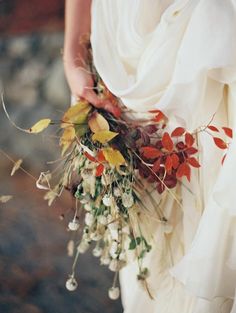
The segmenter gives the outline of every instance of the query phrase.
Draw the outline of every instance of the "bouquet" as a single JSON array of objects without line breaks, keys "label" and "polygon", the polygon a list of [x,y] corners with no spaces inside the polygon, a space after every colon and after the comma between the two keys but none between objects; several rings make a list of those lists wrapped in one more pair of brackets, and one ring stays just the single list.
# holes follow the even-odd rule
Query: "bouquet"
[{"label": "bouquet", "polygon": [[[180,206],[181,201],[175,192],[177,186],[191,180],[191,172],[201,166],[198,159],[197,133],[204,131],[209,134],[218,148],[226,150],[230,144],[220,137],[213,136],[221,131],[218,128],[209,124],[191,133],[182,127],[178,127],[171,131],[167,131],[168,119],[160,110],[149,111],[151,118],[140,121],[131,119],[120,102],[107,88],[94,69],[97,92],[101,98],[109,100],[113,107],[112,113],[94,107],[86,101],[80,99],[77,104],[69,108],[58,122],[47,118],[41,120],[29,129],[24,131],[31,133],[39,133],[50,125],[60,125],[61,168],[60,177],[57,183],[52,187],[51,182],[53,175],[49,171],[41,173],[37,182],[37,188],[48,190],[44,197],[50,204],[66,190],[70,191],[74,197],[75,205],[73,214],[68,222],[68,230],[74,235],[68,244],[69,254],[74,257],[71,274],[66,282],[67,289],[71,291],[77,289],[76,266],[79,255],[84,253],[92,246],[92,252],[94,256],[100,258],[100,262],[114,272],[114,282],[108,292],[110,299],[118,299],[120,292],[116,282],[118,273],[130,260],[137,261],[139,270],[137,277],[152,298],[146,280],[150,272],[143,264],[144,257],[152,250],[152,244],[142,231],[140,216],[143,212],[148,214],[149,209],[143,199],[148,196],[154,205],[156,217],[160,223],[167,225],[168,221],[155,199],[151,194],[151,190],[155,190],[160,194],[169,193]],[[226,126],[221,128],[226,136],[232,138],[232,130]]]}]

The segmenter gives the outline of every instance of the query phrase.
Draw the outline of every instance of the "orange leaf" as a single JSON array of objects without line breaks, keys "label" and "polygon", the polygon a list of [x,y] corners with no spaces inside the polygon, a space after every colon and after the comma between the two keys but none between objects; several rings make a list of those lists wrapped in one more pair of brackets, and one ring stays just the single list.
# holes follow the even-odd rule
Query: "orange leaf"
[{"label": "orange leaf", "polygon": [[165,116],[160,110],[159,113],[156,115],[155,116],[152,120],[153,121],[157,123],[158,123],[166,118],[165,117]]},{"label": "orange leaf", "polygon": [[97,158],[98,162],[102,162],[101,163],[107,160],[105,158],[102,150],[99,150],[97,156]]},{"label": "orange leaf", "polygon": [[96,177],[100,177],[102,174],[104,170],[104,165],[103,164],[99,164],[96,169],[95,177],[96,175]]},{"label": "orange leaf", "polygon": [[197,149],[193,147],[190,147],[185,150],[188,155],[191,155],[196,153],[199,151]]},{"label": "orange leaf", "polygon": [[178,168],[178,169],[176,173],[176,177],[179,178],[183,178],[181,177],[186,176],[189,182],[190,180],[191,170],[189,165],[186,163],[182,163]]},{"label": "orange leaf", "polygon": [[213,137],[213,139],[217,147],[221,149],[226,149],[227,147],[227,146],[226,142],[221,139],[222,138],[217,137]]},{"label": "orange leaf", "polygon": [[188,158],[187,160],[190,165],[194,167],[199,168],[200,166],[200,165],[198,161],[195,157],[190,157],[192,158]]},{"label": "orange leaf", "polygon": [[187,146],[187,147],[191,147],[193,145],[194,141],[195,141],[193,136],[189,133],[186,133],[185,136],[185,142]]},{"label": "orange leaf", "polygon": [[167,151],[171,152],[173,149],[174,145],[172,140],[169,134],[170,133],[165,132],[162,138],[162,142],[163,146]]},{"label": "orange leaf", "polygon": [[140,152],[142,153],[144,157],[150,159],[154,159],[160,156],[161,155],[162,155],[161,151],[154,147],[150,146],[140,147]]},{"label": "orange leaf", "polygon": [[160,157],[159,159],[155,161],[153,165],[152,169],[156,174],[158,172],[160,168],[160,164],[161,162]]},{"label": "orange leaf", "polygon": [[233,138],[233,132],[231,128],[227,127],[222,127],[222,128],[226,135],[227,136],[231,138]]},{"label": "orange leaf", "polygon": [[176,137],[181,136],[185,133],[185,129],[182,127],[178,127],[176,128],[175,128],[171,134],[172,137]]},{"label": "orange leaf", "polygon": [[209,125],[206,127],[212,131],[219,132],[218,128],[216,128],[216,127],[212,125]]},{"label": "orange leaf", "polygon": [[97,162],[96,158],[95,158],[89,154],[89,153],[85,151],[84,154],[89,160],[93,162]]},{"label": "orange leaf", "polygon": [[172,169],[173,164],[172,159],[170,155],[168,155],[165,162],[165,168],[168,174],[170,174]]},{"label": "orange leaf", "polygon": [[172,161],[172,165],[174,169],[178,168],[179,164],[179,158],[177,154],[172,154],[171,157]]}]

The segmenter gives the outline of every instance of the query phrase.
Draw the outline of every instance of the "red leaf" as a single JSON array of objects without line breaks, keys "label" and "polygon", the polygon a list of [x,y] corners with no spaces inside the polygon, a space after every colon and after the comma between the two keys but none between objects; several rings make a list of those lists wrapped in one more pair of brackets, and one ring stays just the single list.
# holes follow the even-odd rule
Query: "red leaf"
[{"label": "red leaf", "polygon": [[172,164],[172,159],[170,155],[168,155],[165,162],[165,168],[168,174],[170,174],[172,169],[173,163]]},{"label": "red leaf", "polygon": [[192,166],[196,168],[199,168],[200,166],[199,162],[198,161],[195,157],[191,157],[187,159],[188,163]]},{"label": "red leaf", "polygon": [[223,166],[226,156],[228,155],[225,154],[222,159],[221,163]]},{"label": "red leaf", "polygon": [[216,128],[216,127],[212,125],[209,125],[206,127],[212,131],[219,132],[218,128]]},{"label": "red leaf", "polygon": [[191,170],[189,165],[186,163],[182,163],[178,168],[178,169],[176,173],[176,177],[179,178],[183,178],[181,177],[186,176],[189,182],[190,180]]},{"label": "red leaf", "polygon": [[160,167],[161,160],[159,157],[159,159],[155,161],[153,165],[152,170],[153,171],[156,173],[159,171]]},{"label": "red leaf", "polygon": [[171,134],[172,137],[176,137],[181,136],[185,133],[185,129],[181,127],[176,127],[178,128],[175,128]]},{"label": "red leaf", "polygon": [[163,193],[165,189],[165,185],[163,183],[159,182],[157,184],[157,190],[159,194],[162,194]]},{"label": "red leaf", "polygon": [[185,152],[189,155],[191,155],[196,153],[199,151],[197,149],[193,147],[190,147],[186,149]]},{"label": "red leaf", "polygon": [[174,145],[172,140],[169,134],[169,133],[165,132],[163,135],[162,140],[163,147],[168,151],[171,152],[173,149]]},{"label": "red leaf", "polygon": [[99,164],[96,169],[96,175],[95,173],[96,177],[100,177],[102,174],[104,170],[104,165],[103,164]]},{"label": "red leaf", "polygon": [[179,165],[179,158],[177,154],[172,154],[171,157],[172,161],[172,165],[174,169],[177,169]]},{"label": "red leaf", "polygon": [[223,130],[228,137],[233,138],[233,132],[231,128],[227,127],[222,127]]},{"label": "red leaf", "polygon": [[166,118],[164,114],[159,110],[152,110],[148,112],[153,113],[157,113],[153,119],[152,117],[152,121],[157,122],[157,123],[165,119]]},{"label": "red leaf", "polygon": [[89,160],[93,162],[97,162],[96,158],[95,158],[88,153],[89,152],[84,152],[84,154]]},{"label": "red leaf", "polygon": [[187,147],[191,147],[193,145],[194,141],[195,141],[193,136],[189,133],[186,133],[185,136],[185,142],[187,146]]},{"label": "red leaf", "polygon": [[227,146],[226,142],[221,139],[222,138],[217,137],[213,137],[213,139],[217,147],[221,149],[226,149],[227,147]]},{"label": "red leaf", "polygon": [[99,150],[97,156],[98,162],[102,163],[103,162],[107,160],[105,158],[102,150]]},{"label": "red leaf", "polygon": [[160,156],[161,155],[162,155],[161,151],[154,147],[150,146],[144,146],[146,147],[142,147],[141,146],[140,151],[143,155],[145,157],[149,159],[154,159]]}]

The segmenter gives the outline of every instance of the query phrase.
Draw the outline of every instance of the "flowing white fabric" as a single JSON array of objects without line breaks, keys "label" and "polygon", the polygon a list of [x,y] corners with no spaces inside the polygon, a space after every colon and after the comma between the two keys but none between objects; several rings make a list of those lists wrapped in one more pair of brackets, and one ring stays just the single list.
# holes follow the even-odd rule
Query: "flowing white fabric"
[{"label": "flowing white fabric", "polygon": [[[235,133],[236,121],[236,0],[93,0],[91,40],[95,65],[102,78],[110,90],[129,108],[136,112],[138,117],[155,108],[162,110],[169,118],[172,126],[182,125],[190,131],[207,124],[215,113],[213,125],[233,127]],[[236,285],[236,205],[234,188],[236,168],[236,140],[232,141],[223,167],[221,163],[223,152],[214,146],[212,138],[206,133],[200,133],[198,137],[201,166],[200,170],[196,171],[188,187],[192,193],[183,186],[180,191],[183,201],[182,212],[170,197],[164,201],[163,208],[174,228],[169,234],[159,225],[153,225],[156,243],[146,261],[151,271],[149,282],[156,299],[151,301],[135,279],[136,265],[131,263],[121,272],[122,297],[125,313],[141,312],[154,313],[236,313],[236,305],[234,301]],[[170,248],[171,262],[167,257],[167,242]]]}]

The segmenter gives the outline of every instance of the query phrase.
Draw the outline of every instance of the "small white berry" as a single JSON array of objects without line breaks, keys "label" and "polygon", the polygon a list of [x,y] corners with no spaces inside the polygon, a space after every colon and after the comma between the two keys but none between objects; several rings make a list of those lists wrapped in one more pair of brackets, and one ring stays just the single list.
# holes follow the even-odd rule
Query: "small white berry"
[{"label": "small white berry", "polygon": [[134,199],[131,193],[123,193],[122,196],[122,203],[126,209],[127,208],[133,207],[132,206],[134,203]]},{"label": "small white berry", "polygon": [[111,260],[109,257],[104,257],[106,256],[102,257],[101,258],[100,260],[102,265],[109,265]]},{"label": "small white berry", "polygon": [[111,287],[108,292],[109,298],[113,300],[117,300],[118,299],[120,295],[120,291],[119,287]]},{"label": "small white berry", "polygon": [[107,194],[103,197],[102,201],[105,206],[111,206],[113,202],[112,200],[112,196],[111,196]]},{"label": "small white berry", "polygon": [[94,241],[99,241],[102,237],[102,235],[98,233],[91,233],[90,235],[90,239]]},{"label": "small white berry", "polygon": [[86,213],[85,218],[85,224],[89,226],[92,226],[95,221],[95,219],[92,213]]},{"label": "small white berry", "polygon": [[110,247],[109,252],[112,258],[116,258],[117,257],[118,243],[115,241],[113,241]]},{"label": "small white berry", "polygon": [[119,188],[117,187],[116,186],[113,190],[113,193],[115,197],[120,197],[121,196],[121,192]]},{"label": "small white berry", "polygon": [[92,209],[91,205],[88,203],[87,202],[84,206],[84,209],[87,211],[91,211]]},{"label": "small white berry", "polygon": [[72,291],[73,291],[77,289],[78,284],[74,277],[70,277],[66,282],[66,286],[67,290]]},{"label": "small white berry", "polygon": [[103,215],[102,215],[98,217],[98,222],[103,225],[106,225],[107,223],[107,218]]},{"label": "small white berry", "polygon": [[69,230],[73,231],[77,231],[78,230],[80,225],[78,221],[79,220],[74,219],[70,222],[69,222],[68,226]]},{"label": "small white berry", "polygon": [[116,222],[113,222],[109,224],[108,225],[109,230],[118,230],[119,226],[119,224],[116,220]]},{"label": "small white berry", "polygon": [[82,254],[86,252],[88,249],[90,245],[89,245],[88,241],[82,240],[84,241],[81,241],[77,248],[77,250],[80,251],[78,252]]},{"label": "small white berry", "polygon": [[119,267],[119,263],[117,259],[112,259],[109,266],[109,269],[114,272],[118,271]]},{"label": "small white berry", "polygon": [[95,257],[100,257],[102,253],[102,248],[97,246],[97,247],[94,248],[92,252]]}]

